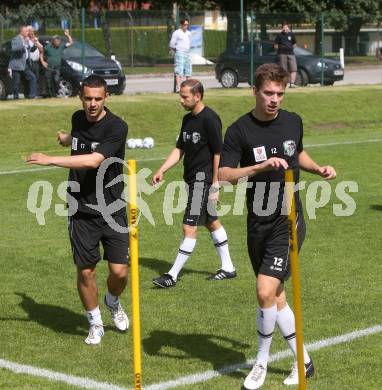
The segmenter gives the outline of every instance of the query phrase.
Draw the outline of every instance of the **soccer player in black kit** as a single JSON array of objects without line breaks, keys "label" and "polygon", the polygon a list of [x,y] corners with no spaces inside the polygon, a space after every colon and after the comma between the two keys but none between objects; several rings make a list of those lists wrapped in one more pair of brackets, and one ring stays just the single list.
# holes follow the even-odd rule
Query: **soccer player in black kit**
[{"label": "soccer player in black kit", "polygon": [[[74,113],[72,117],[72,133],[58,132],[57,140],[63,146],[71,146],[71,156],[49,156],[42,153],[33,153],[27,159],[27,164],[53,165],[70,169],[68,187],[69,222],[68,226],[74,262],[77,267],[77,283],[78,291],[89,321],[90,330],[85,342],[89,344],[99,344],[104,334],[103,323],[100,312],[96,279],[96,265],[100,259],[99,245],[101,241],[104,250],[103,258],[108,261],[109,273],[107,280],[108,290],[104,298],[105,303],[111,314],[115,326],[122,331],[126,331],[129,325],[128,318],[119,301],[119,297],[125,289],[127,281],[127,262],[129,242],[127,227],[127,219],[123,197],[124,186],[122,181],[106,188],[106,185],[123,173],[123,163],[128,126],[124,121],[115,115],[104,106],[107,95],[107,84],[100,76],[91,75],[82,82],[80,93],[83,109]],[[103,198],[104,202],[103,208],[98,202],[100,194]],[[112,211],[107,207],[120,202]]]},{"label": "soccer player in black kit", "polygon": [[[284,170],[289,167],[293,169],[295,182],[299,182],[299,169],[321,176],[327,180],[336,178],[336,170],[330,166],[318,166],[303,148],[303,127],[301,118],[296,114],[280,109],[289,75],[283,68],[275,64],[264,64],[257,69],[255,85],[253,89],[256,100],[255,109],[244,115],[231,125],[226,132],[220,161],[219,180],[235,184],[241,178],[248,177],[247,200],[247,242],[250,259],[257,278],[256,285],[258,304],[256,319],[258,335],[258,351],[255,365],[245,380],[244,387],[249,390],[259,389],[265,381],[272,335],[277,324],[297,360],[294,313],[287,304],[284,283],[290,275],[289,244],[287,213],[283,206],[284,184]],[[299,248],[301,247],[305,234],[305,227],[300,199],[296,192],[297,231]],[[287,385],[298,385],[298,374],[296,360],[290,374],[283,383]],[[306,377],[312,376],[314,372],[313,364],[304,346],[304,360]]]},{"label": "soccer player in black kit", "polygon": [[153,283],[162,288],[175,287],[179,273],[191,254],[196,244],[197,230],[198,226],[205,226],[210,232],[212,239],[221,261],[221,267],[215,274],[210,276],[208,280],[222,280],[236,277],[236,272],[231,260],[229,251],[226,231],[218,220],[214,206],[218,200],[219,186],[217,175],[222,144],[221,121],[218,115],[211,109],[203,105],[203,86],[198,80],[190,79],[181,83],[180,96],[180,102],[184,109],[191,112],[184,116],[180,133],[175,147],[157,172],[153,176],[151,184],[155,185],[163,180],[164,173],[179,162],[184,155],[184,177],[188,190],[188,201],[183,220],[183,229],[184,237],[180,245],[175,262],[168,272],[154,279]]}]

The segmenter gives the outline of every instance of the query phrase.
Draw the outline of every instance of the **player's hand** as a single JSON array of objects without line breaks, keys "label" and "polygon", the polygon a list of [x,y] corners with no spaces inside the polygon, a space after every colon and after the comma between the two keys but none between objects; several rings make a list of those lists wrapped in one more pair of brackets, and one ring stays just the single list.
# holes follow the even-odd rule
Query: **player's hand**
[{"label": "player's hand", "polygon": [[336,178],[336,173],[335,169],[331,166],[323,166],[319,168],[318,173],[320,176],[327,180],[331,180]]},{"label": "player's hand", "polygon": [[211,190],[209,193],[208,200],[212,202],[216,205],[219,203],[219,191],[215,192],[211,192]]},{"label": "player's hand", "polygon": [[152,179],[152,185],[154,186],[158,184],[162,181],[163,181],[163,173],[161,171],[157,171],[153,176]]},{"label": "player's hand", "polygon": [[67,146],[71,143],[69,142],[71,137],[71,136],[65,132],[61,131],[60,131],[58,132],[57,133],[57,142],[62,146]]},{"label": "player's hand", "polygon": [[31,164],[44,165],[50,165],[51,163],[51,157],[45,154],[41,153],[32,153],[31,155],[26,158],[26,162],[29,166]]},{"label": "player's hand", "polygon": [[273,157],[269,159],[258,165],[258,168],[263,172],[274,170],[284,169],[288,169],[288,165],[287,161],[281,158],[275,157]]}]

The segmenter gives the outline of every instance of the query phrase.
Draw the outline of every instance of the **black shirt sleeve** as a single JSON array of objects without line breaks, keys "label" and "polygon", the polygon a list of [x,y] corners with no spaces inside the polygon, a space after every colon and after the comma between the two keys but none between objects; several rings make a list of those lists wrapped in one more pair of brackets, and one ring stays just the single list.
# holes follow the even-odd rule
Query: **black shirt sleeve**
[{"label": "black shirt sleeve", "polygon": [[297,147],[298,154],[302,152],[304,148],[303,147],[303,123],[301,117],[299,117],[300,127],[300,137]]},{"label": "black shirt sleeve", "polygon": [[294,34],[291,34],[292,40],[292,45],[296,44],[296,42],[297,42]]},{"label": "black shirt sleeve", "polygon": [[236,168],[241,160],[242,154],[242,150],[239,137],[240,135],[238,127],[233,125],[228,128],[224,138],[224,144],[223,144],[219,167],[225,167]]},{"label": "black shirt sleeve", "polygon": [[280,44],[281,42],[280,37],[281,39],[280,34],[279,32],[276,36],[274,43],[276,44]]},{"label": "black shirt sleeve", "polygon": [[113,120],[108,127],[103,140],[96,148],[94,151],[101,154],[106,158],[112,157],[116,156],[118,152],[121,148],[126,142],[127,135],[128,131],[128,126],[124,121],[120,120]]},{"label": "black shirt sleeve", "polygon": [[212,154],[220,154],[222,149],[222,124],[220,119],[218,115],[211,115],[205,119],[204,124],[206,131],[209,148]]}]

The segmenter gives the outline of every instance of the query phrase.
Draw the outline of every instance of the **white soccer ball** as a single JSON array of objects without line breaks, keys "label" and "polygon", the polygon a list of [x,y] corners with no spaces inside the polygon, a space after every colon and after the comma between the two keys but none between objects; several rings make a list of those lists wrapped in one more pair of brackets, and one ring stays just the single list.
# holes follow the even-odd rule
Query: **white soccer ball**
[{"label": "white soccer ball", "polygon": [[136,140],[134,139],[128,139],[127,144],[128,148],[131,149],[135,149],[137,147],[136,144]]},{"label": "white soccer ball", "polygon": [[137,148],[141,148],[143,147],[143,143],[142,139],[135,139],[135,143]]},{"label": "white soccer ball", "polygon": [[154,147],[154,139],[150,137],[147,137],[143,139],[143,147],[147,149],[150,149]]}]

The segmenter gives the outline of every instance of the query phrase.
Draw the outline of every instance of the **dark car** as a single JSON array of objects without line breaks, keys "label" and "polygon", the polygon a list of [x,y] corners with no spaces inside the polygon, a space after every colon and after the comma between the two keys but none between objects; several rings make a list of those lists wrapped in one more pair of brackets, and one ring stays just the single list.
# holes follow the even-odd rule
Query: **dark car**
[{"label": "dark car", "polygon": [[[336,81],[342,80],[344,76],[344,71],[339,60],[326,58],[323,59],[323,65],[320,57],[314,55],[309,51],[297,46],[294,50],[296,57],[298,68],[296,80],[296,84],[300,86],[304,86],[308,84],[320,83],[321,79],[321,66],[324,67],[324,85],[332,85]],[[249,42],[245,42],[221,54],[215,68],[216,77],[223,87],[230,88],[237,87],[239,82],[246,82],[250,83],[250,48],[251,46]],[[268,41],[254,41],[253,69],[255,71],[257,67],[265,63],[277,63],[277,55],[272,42]]]},{"label": "dark car", "polygon": [[[82,46],[80,41],[74,40],[73,45],[65,49],[61,65],[61,79],[58,94],[60,96],[75,96],[78,92],[82,79],[92,74],[98,75],[104,78],[108,86],[108,92],[115,94],[122,94],[125,88],[126,82],[126,78],[121,64],[117,61],[106,57],[95,48],[87,44],[84,45],[84,69],[82,65]],[[8,95],[12,93],[12,82],[8,70],[8,65],[11,49],[11,41],[6,41],[0,48],[0,99],[6,99]],[[42,65],[41,70],[39,90],[41,95],[46,94],[46,88]],[[47,36],[40,36],[39,39],[44,47],[50,41],[51,37]],[[62,37],[64,43],[66,39]]]}]

